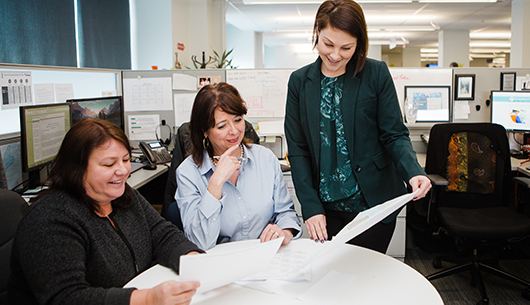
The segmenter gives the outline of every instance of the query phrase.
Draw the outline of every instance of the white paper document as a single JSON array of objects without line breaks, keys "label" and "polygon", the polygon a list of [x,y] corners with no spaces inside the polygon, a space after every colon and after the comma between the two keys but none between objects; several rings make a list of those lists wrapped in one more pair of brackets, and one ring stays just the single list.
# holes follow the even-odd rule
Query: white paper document
[{"label": "white paper document", "polygon": [[185,255],[180,257],[180,263],[179,272],[181,281],[199,281],[202,285],[197,289],[197,293],[202,293],[233,282],[240,279],[250,276],[263,270],[272,259],[281,245],[283,237],[242,249],[237,249],[234,251],[230,251],[215,253],[209,253],[205,255]]},{"label": "white paper document", "polygon": [[340,246],[355,237],[359,235],[391,214],[413,199],[416,192],[412,193],[408,193],[361,212],[336,235],[328,242],[326,242],[322,248],[308,259],[297,267],[291,270],[293,273],[309,263],[314,259]]}]

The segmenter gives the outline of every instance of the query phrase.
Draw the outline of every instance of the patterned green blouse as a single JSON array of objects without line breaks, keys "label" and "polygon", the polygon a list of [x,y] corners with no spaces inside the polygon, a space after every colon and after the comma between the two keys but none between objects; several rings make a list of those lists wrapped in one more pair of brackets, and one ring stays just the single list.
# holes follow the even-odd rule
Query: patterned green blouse
[{"label": "patterned green blouse", "polygon": [[330,78],[323,75],[321,76],[320,131],[320,171],[319,194],[320,199],[326,209],[349,212],[359,212],[368,208],[359,189],[357,180],[353,173],[350,159],[344,132],[343,118],[341,108],[341,102],[343,95],[343,83],[344,75]]}]

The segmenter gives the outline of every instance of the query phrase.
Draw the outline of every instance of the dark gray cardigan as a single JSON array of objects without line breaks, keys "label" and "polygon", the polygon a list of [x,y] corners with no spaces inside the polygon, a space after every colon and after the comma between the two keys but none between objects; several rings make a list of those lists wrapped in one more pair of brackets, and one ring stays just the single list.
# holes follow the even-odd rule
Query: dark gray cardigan
[{"label": "dark gray cardigan", "polygon": [[[132,190],[133,202],[132,208],[127,210],[115,208],[110,216],[123,235],[118,233],[107,218],[99,217],[84,205],[65,193],[52,194],[44,197],[31,205],[20,223],[14,242],[11,262],[12,272],[8,289],[8,299],[11,304],[129,304],[131,289],[120,288],[137,275],[134,260],[137,264],[140,273],[157,263],[167,266],[178,272],[179,256],[192,251],[203,252],[186,238],[175,226],[161,217],[156,211],[136,190]],[[134,254],[129,249],[128,242]]]}]

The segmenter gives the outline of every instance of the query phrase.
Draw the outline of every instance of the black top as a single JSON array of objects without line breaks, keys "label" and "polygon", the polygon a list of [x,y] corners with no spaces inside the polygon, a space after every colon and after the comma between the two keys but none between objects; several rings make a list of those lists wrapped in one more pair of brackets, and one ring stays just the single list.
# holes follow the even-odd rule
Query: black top
[{"label": "black top", "polygon": [[12,271],[8,289],[8,299],[11,304],[129,304],[131,289],[120,288],[137,275],[157,263],[167,266],[178,272],[179,256],[192,251],[204,252],[191,242],[174,225],[162,218],[152,206],[135,190],[131,190],[133,195],[133,206],[126,210],[114,207],[113,211],[109,216],[119,230],[115,229],[107,218],[98,216],[86,206],[65,193],[47,195],[30,206],[19,226],[13,247],[11,267]]}]

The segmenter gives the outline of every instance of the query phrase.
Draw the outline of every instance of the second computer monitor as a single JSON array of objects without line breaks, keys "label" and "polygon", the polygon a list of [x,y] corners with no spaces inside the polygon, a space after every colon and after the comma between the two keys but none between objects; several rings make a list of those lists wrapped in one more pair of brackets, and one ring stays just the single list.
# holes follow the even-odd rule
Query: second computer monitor
[{"label": "second computer monitor", "polygon": [[124,131],[124,115],[123,100],[121,96],[114,96],[112,97],[101,97],[95,98],[75,99],[67,100],[71,105],[72,121],[72,125],[81,120],[87,118],[99,118],[110,122],[118,126]]}]

